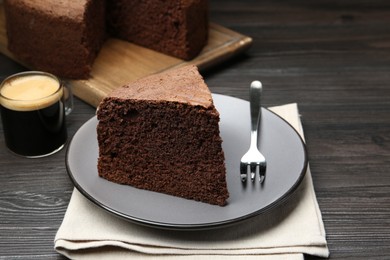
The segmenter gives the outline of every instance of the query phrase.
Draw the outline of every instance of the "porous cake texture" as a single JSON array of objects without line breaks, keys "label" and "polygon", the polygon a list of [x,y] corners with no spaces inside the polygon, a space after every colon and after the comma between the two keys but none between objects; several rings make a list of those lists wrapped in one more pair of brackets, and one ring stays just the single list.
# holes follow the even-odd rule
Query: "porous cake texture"
[{"label": "porous cake texture", "polygon": [[61,77],[72,78],[87,78],[91,71],[92,65],[104,41],[106,33],[105,26],[105,0],[80,0],[76,1],[70,0],[55,1],[41,0],[4,0],[5,13],[6,17],[6,26],[8,41],[8,48],[16,57],[26,65],[35,69],[49,72]]},{"label": "porous cake texture", "polygon": [[219,128],[219,114],[214,106],[211,94],[202,77],[195,66],[187,66],[182,68],[169,71],[143,78],[114,90],[108,97],[104,98],[98,108],[97,115],[99,121],[97,128],[99,150],[98,167],[98,172],[101,177],[117,183],[130,185],[139,188],[222,206],[227,203],[228,193],[226,179],[226,172]]},{"label": "porous cake texture", "polygon": [[160,52],[186,60],[194,58],[202,49],[206,45],[208,36],[208,7],[207,0],[179,0],[171,1],[151,0],[145,1],[123,0],[107,1],[108,19],[108,26],[109,30],[114,36]]}]

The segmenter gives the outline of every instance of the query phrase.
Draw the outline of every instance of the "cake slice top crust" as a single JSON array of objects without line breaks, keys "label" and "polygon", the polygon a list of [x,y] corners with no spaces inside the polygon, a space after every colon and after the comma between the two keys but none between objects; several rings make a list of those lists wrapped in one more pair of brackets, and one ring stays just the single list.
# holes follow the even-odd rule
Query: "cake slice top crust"
[{"label": "cake slice top crust", "polygon": [[[38,10],[51,16],[63,17],[67,19],[71,19],[82,20],[84,15],[85,7],[90,0],[79,0],[77,1],[71,0],[51,1],[50,3],[46,0],[12,0],[12,5],[26,6],[32,10]],[[9,0],[6,1],[11,1]]]},{"label": "cake slice top crust", "polygon": [[114,90],[107,98],[127,99],[151,101],[175,102],[188,104],[195,106],[201,106],[207,109],[214,107],[210,91],[205,83],[196,66],[190,65],[181,68],[167,71],[140,79],[125,85]]}]

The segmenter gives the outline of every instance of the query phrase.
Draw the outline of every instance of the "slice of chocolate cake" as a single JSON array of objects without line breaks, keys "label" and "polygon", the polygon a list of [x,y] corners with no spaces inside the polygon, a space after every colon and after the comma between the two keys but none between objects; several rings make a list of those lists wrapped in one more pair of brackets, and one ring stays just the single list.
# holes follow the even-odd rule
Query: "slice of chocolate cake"
[{"label": "slice of chocolate cake", "polygon": [[115,90],[100,103],[97,114],[99,122],[97,127],[99,151],[98,168],[99,175],[106,179],[117,183],[130,185],[137,188],[149,190],[218,205],[225,205],[228,197],[226,178],[226,172],[219,129],[219,114],[214,106],[211,94],[202,77],[195,66],[187,66],[182,68],[153,75],[136,81]]},{"label": "slice of chocolate cake", "polygon": [[60,1],[42,0],[5,0],[4,4],[6,20],[6,25],[8,41],[8,48],[16,57],[26,65],[32,68],[45,71],[50,72],[60,77],[73,78],[87,78],[91,70],[91,66],[99,51],[105,38],[105,0],[81,0],[77,1],[67,0]]},{"label": "slice of chocolate cake", "polygon": [[207,0],[178,0],[172,1],[150,0],[145,1],[123,0],[107,1],[107,17],[109,30],[114,36],[157,51],[186,60],[194,58],[202,49],[206,45],[208,36],[208,7]]}]

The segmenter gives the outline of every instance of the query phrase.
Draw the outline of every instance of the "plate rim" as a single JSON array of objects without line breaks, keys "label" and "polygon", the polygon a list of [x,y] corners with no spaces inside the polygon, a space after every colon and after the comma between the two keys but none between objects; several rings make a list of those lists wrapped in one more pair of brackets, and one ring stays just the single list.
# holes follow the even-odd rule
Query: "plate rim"
[{"label": "plate rim", "polygon": [[[280,119],[291,128],[299,139],[303,150],[303,167],[297,179],[291,187],[281,196],[266,206],[247,214],[237,217],[224,220],[205,223],[191,224],[180,224],[161,222],[133,216],[127,214],[119,211],[99,201],[86,191],[76,180],[69,165],[69,155],[72,143],[76,135],[80,130],[83,127],[91,121],[96,119],[97,116],[95,115],[82,124],[71,138],[67,146],[65,160],[67,173],[73,184],[81,194],[96,205],[112,215],[133,223],[144,226],[161,229],[184,231],[189,231],[206,230],[230,226],[240,223],[243,221],[262,214],[282,204],[291,197],[305,178],[308,167],[308,157],[306,144],[299,132],[287,121],[276,113],[269,109],[262,106],[261,108],[271,113]],[[249,101],[235,97],[216,93],[212,93],[214,100],[214,95],[231,98],[249,103]]]}]

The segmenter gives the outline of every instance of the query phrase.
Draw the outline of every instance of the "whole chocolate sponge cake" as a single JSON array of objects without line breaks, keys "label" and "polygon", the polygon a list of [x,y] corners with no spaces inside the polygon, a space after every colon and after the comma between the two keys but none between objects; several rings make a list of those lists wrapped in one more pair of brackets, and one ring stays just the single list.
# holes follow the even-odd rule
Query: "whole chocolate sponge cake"
[{"label": "whole chocolate sponge cake", "polygon": [[6,26],[8,41],[8,48],[16,57],[26,65],[35,69],[50,72],[60,77],[73,78],[87,78],[92,68],[92,65],[105,39],[105,0],[80,0],[76,1],[68,0],[57,1],[39,0],[5,0],[4,2],[6,21]]},{"label": "whole chocolate sponge cake", "polygon": [[[139,1],[135,0],[80,0],[76,1],[70,0],[53,1],[49,0],[4,0],[4,6],[8,44],[8,48],[20,62],[31,68],[50,72],[60,77],[76,79],[89,78],[93,64],[103,44],[107,34],[123,39],[156,51],[182,59],[188,60],[194,58],[207,43],[208,33],[208,11],[207,0],[174,0],[170,1],[152,0]],[[109,29],[106,31],[106,23]]]},{"label": "whole chocolate sponge cake", "polygon": [[97,128],[99,150],[98,167],[99,176],[117,183],[130,185],[139,188],[222,206],[226,204],[228,193],[226,179],[226,171],[219,129],[219,114],[214,106],[211,94],[202,77],[195,66],[187,66],[182,68],[169,71],[147,77],[116,89],[107,97],[103,99],[98,108],[97,115],[99,121]]}]

